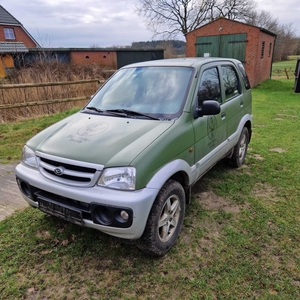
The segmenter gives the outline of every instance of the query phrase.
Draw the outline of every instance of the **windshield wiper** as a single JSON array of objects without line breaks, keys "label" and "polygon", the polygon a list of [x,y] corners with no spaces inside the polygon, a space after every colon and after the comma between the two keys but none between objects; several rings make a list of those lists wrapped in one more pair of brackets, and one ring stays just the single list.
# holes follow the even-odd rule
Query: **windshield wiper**
[{"label": "windshield wiper", "polygon": [[123,115],[126,114],[124,115],[131,116],[140,116],[148,118],[154,120],[160,120],[160,118],[158,118],[151,116],[147,114],[142,113],[135,111],[124,109],[114,109],[110,110],[106,110],[108,111],[106,112],[119,113]]},{"label": "windshield wiper", "polygon": [[97,108],[93,106],[89,106],[85,108],[91,110],[101,113],[104,113],[105,111],[106,110],[102,110]]},{"label": "windshield wiper", "polygon": [[93,106],[89,106],[85,108],[91,110],[98,112],[99,113],[101,113],[111,115],[115,115],[120,116],[127,117],[127,114],[125,113],[116,112],[108,110],[103,110]]}]

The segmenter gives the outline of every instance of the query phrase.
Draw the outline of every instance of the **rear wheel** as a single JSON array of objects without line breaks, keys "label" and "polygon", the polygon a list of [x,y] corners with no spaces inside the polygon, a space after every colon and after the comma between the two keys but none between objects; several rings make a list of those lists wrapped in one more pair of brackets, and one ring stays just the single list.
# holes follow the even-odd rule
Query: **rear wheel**
[{"label": "rear wheel", "polygon": [[160,191],[153,205],[149,216],[147,222],[145,230],[142,236],[138,242],[138,247],[146,253],[156,256],[161,256],[168,252],[175,243],[180,231],[183,221],[185,210],[185,194],[182,185],[176,181],[172,180],[168,180]]},{"label": "rear wheel", "polygon": [[234,149],[233,154],[231,158],[231,162],[232,166],[236,167],[240,167],[244,162],[245,160],[248,147],[249,139],[249,132],[247,128],[248,127],[244,127],[242,131],[241,135],[237,144]]}]

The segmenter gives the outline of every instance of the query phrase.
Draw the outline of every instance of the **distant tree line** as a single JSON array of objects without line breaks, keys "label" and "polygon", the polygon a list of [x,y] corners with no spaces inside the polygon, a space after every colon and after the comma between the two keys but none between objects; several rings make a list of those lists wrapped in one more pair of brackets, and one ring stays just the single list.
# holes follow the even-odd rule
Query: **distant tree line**
[{"label": "distant tree line", "polygon": [[175,56],[185,55],[186,47],[186,43],[185,41],[177,40],[155,40],[151,41],[145,41],[133,42],[130,48],[135,49],[146,49],[144,50],[151,49],[164,49],[165,51],[165,57],[168,58]]}]

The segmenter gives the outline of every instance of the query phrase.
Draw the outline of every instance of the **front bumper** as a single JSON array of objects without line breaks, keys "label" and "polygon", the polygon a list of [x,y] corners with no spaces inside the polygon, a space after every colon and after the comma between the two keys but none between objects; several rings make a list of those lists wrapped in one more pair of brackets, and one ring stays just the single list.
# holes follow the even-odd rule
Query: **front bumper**
[{"label": "front bumper", "polygon": [[[154,201],[159,191],[156,189],[145,188],[137,191],[122,191],[109,189],[97,186],[89,187],[74,187],[54,182],[46,178],[37,170],[20,163],[15,170],[18,184],[24,199],[33,207],[39,207],[39,198],[50,199],[55,203],[75,210],[81,212],[82,216],[82,225],[86,227],[93,228],[114,236],[126,239],[137,239],[143,234],[150,211]],[[128,211],[130,219],[127,227],[124,222],[117,226],[118,222],[110,222],[106,225],[101,225],[97,216],[103,208],[109,210],[109,215],[114,219],[114,215],[121,211]]]}]

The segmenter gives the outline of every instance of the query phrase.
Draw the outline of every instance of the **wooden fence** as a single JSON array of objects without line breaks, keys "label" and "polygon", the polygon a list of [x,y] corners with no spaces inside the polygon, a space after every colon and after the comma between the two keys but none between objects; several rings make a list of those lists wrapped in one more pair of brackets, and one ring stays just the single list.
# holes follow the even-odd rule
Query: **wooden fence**
[{"label": "wooden fence", "polygon": [[67,82],[30,83],[24,84],[14,84],[0,85],[0,122],[4,122],[17,120],[23,117],[29,117],[42,114],[59,112],[75,106],[81,106],[85,104],[96,91],[106,80],[102,80],[93,79],[91,80],[86,80]]}]

